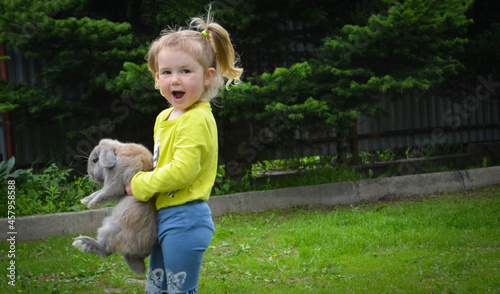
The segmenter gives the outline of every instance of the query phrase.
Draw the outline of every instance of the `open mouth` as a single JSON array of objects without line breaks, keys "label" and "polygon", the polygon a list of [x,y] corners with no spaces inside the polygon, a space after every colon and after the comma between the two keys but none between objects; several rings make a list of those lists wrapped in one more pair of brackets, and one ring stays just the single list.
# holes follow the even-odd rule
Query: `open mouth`
[{"label": "open mouth", "polygon": [[184,96],[185,92],[179,91],[173,91],[172,94],[173,98],[174,96],[175,101],[181,101]]}]

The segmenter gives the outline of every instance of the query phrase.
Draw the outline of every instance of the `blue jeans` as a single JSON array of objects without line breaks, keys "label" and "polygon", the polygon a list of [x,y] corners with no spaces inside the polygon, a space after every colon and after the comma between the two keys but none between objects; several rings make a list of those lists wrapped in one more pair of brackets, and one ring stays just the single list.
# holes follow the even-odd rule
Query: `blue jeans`
[{"label": "blue jeans", "polygon": [[187,203],[182,205],[165,208],[158,211],[159,222],[158,225],[158,244],[150,256],[149,269],[145,293],[152,294],[197,293],[198,279],[200,274],[203,255],[210,243],[215,229],[211,216],[211,212],[207,203],[201,200]]}]

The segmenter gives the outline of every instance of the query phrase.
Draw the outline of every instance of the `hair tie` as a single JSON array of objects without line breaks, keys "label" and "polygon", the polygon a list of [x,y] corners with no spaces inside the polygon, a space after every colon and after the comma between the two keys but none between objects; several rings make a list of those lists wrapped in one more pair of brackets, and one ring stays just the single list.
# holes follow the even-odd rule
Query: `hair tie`
[{"label": "hair tie", "polygon": [[200,33],[206,38],[208,38],[209,35],[207,31],[205,30],[204,30]]}]

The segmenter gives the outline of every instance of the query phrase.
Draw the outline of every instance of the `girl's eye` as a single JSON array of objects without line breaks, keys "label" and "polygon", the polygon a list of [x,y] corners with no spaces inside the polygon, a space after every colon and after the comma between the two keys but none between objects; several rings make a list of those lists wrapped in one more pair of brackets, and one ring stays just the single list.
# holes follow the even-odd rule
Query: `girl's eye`
[{"label": "girl's eye", "polygon": [[170,73],[170,71],[165,71],[161,74],[165,75],[169,75]]},{"label": "girl's eye", "polygon": [[183,71],[182,69],[182,73],[190,73],[190,70],[188,69],[184,69]]}]

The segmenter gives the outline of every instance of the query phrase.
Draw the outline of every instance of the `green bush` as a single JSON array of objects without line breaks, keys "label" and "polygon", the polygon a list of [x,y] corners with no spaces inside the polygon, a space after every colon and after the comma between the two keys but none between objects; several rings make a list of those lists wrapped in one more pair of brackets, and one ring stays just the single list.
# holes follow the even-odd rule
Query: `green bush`
[{"label": "green bush", "polygon": [[[81,199],[89,195],[99,188],[97,184],[87,177],[81,177],[71,176],[71,169],[60,169],[54,162],[39,173],[34,173],[31,169],[18,172],[15,177],[5,176],[15,180],[15,216],[20,216],[86,210],[86,206],[80,203]],[[1,192],[0,217],[7,217],[7,187],[5,184],[8,180],[4,180],[0,187]]]},{"label": "green bush", "polygon": [[[219,166],[214,186],[212,192],[212,196],[243,192],[276,189],[301,186],[313,185],[338,182],[361,180],[367,178],[362,173],[353,168],[348,168],[344,165],[328,166],[331,159],[325,160],[318,157],[308,157],[304,158],[291,160],[278,160],[258,162],[253,166],[253,170],[245,173],[240,182],[225,177],[225,172],[223,167]],[[274,176],[267,174],[272,171],[281,171],[290,172],[289,174],[281,176]]]}]

